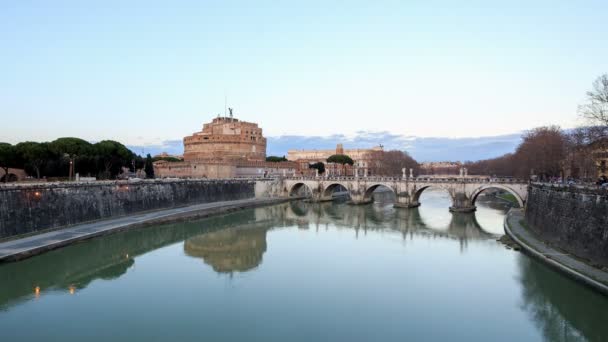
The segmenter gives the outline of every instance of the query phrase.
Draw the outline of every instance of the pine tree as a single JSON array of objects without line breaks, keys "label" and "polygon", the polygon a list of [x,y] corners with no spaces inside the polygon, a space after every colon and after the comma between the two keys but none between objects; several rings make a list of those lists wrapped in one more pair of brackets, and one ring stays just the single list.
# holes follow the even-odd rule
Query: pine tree
[{"label": "pine tree", "polygon": [[146,174],[146,178],[150,179],[155,178],[154,171],[154,169],[151,155],[149,154],[148,153],[146,159],[145,163],[144,170]]}]

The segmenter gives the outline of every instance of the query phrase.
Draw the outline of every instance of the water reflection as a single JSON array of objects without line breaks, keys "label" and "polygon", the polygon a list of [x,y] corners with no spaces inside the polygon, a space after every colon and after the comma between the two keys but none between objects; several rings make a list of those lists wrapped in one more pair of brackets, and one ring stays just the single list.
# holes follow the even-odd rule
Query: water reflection
[{"label": "water reflection", "polygon": [[[455,239],[465,241],[469,240],[492,239],[498,236],[485,231],[478,222],[475,214],[455,213],[450,213],[444,208],[431,207],[407,209],[394,209],[392,203],[376,202],[372,205],[360,206],[355,206],[342,203],[312,203],[299,201],[290,203],[286,218],[297,220],[303,228],[325,226],[330,225],[347,228],[354,228],[355,232],[362,230],[397,230],[404,234],[429,235],[434,237]],[[438,214],[441,209],[441,216],[449,217],[445,225],[437,224],[437,221],[432,220],[433,224],[427,224],[427,218]]]},{"label": "water reflection", "polygon": [[523,308],[529,313],[531,319],[535,322],[547,341],[577,341],[581,340],[594,341],[608,341],[608,299],[598,293],[585,289],[581,290],[581,285],[564,277],[536,261],[526,257],[521,257],[518,261],[521,275],[520,280],[522,287]]},{"label": "water reflection", "polygon": [[266,233],[269,227],[246,227],[228,228],[220,231],[203,234],[190,238],[185,241],[184,248],[186,254],[193,257],[201,258],[206,264],[211,265],[214,271],[221,273],[244,272],[256,268],[262,261],[263,254],[266,250]]},{"label": "water reflection", "polygon": [[133,230],[98,238],[49,252],[45,254],[14,263],[5,264],[0,267],[0,310],[23,300],[30,299],[33,295],[50,292],[70,292],[70,288],[81,289],[86,287],[95,280],[99,279],[112,280],[124,275],[134,264],[136,257],[147,253],[151,251],[186,239],[204,232],[211,232],[224,229],[240,223],[246,223],[255,220],[255,211],[241,211],[230,215],[210,218],[204,221],[204,226],[199,222],[184,222]]},{"label": "water reflection", "polygon": [[[391,274],[375,273],[376,278],[399,280],[401,266],[413,273],[402,276],[413,280],[408,286],[433,290],[433,285],[420,279],[448,279],[453,287],[463,286],[462,279],[473,279],[509,290],[495,293],[503,298],[517,292],[515,316],[528,316],[548,341],[586,340],[607,341],[608,300],[520,254],[510,254],[493,240],[502,232],[502,219],[506,206],[501,202],[478,200],[479,211],[474,214],[449,214],[443,195],[430,193],[418,209],[396,209],[380,194],[373,205],[355,206],[344,203],[308,203],[300,201],[242,211],[202,220],[144,228],[95,239],[19,262],[0,266],[0,311],[10,312],[21,303],[53,292],[78,298],[96,280],[129,279],[135,277],[134,266],[146,258],[146,254],[166,246],[178,250],[179,258],[159,259],[169,265],[158,265],[158,273],[183,260],[185,254],[190,266],[188,275],[208,273],[232,274],[239,272],[259,275],[271,264],[281,264],[279,276],[307,279],[305,287],[315,294],[308,299],[323,295],[327,289],[315,288],[308,277],[318,274],[314,272],[308,274],[305,270],[330,269],[328,274],[346,276],[352,274],[340,269],[360,267],[347,259],[334,268],[331,259],[348,249],[366,247],[355,251],[373,250],[370,244],[362,245],[373,240],[378,258],[365,258],[360,260],[382,260],[371,262],[373,268],[382,269],[384,263],[392,261]],[[460,305],[451,308],[449,298],[440,300],[443,289],[425,300],[446,310],[467,310]],[[374,300],[386,300],[382,306],[388,308],[395,298],[408,299],[410,287],[397,289],[389,298],[373,294]],[[489,280],[487,275],[476,278],[477,269],[485,263],[504,277],[501,282]],[[313,244],[297,247],[299,236],[319,237]],[[258,283],[258,290],[277,285],[276,276],[265,283]],[[429,271],[438,268],[446,278],[438,278]],[[306,257],[290,259],[292,252],[290,248]],[[406,259],[393,259],[403,251],[409,252]],[[207,286],[206,291],[213,288],[210,283],[191,281]],[[395,240],[409,243],[382,244]],[[197,299],[184,295],[184,302]],[[411,274],[433,276],[413,278]],[[182,284],[185,278],[171,279]],[[292,293],[287,291],[284,298],[292,298]],[[325,259],[314,259],[315,252]],[[248,283],[247,289],[255,288],[254,283]],[[349,299],[342,306],[357,302]],[[277,286],[272,294],[283,291]],[[432,262],[434,267],[428,268],[426,262]],[[455,257],[460,259],[455,263],[450,263]],[[277,255],[286,259],[276,261]],[[471,295],[472,307],[476,297]],[[487,289],[479,288],[480,295]],[[298,248],[307,248],[303,254]],[[196,287],[191,293],[200,293]],[[264,291],[250,294],[263,295]],[[239,300],[252,300],[248,296]],[[401,306],[393,310],[406,310]],[[283,240],[273,238],[280,235]],[[454,247],[458,243],[460,252]]]},{"label": "water reflection", "polygon": [[96,279],[115,279],[125,274],[134,264],[137,257],[151,251],[184,240],[184,250],[187,255],[201,259],[219,273],[245,272],[255,268],[263,261],[263,255],[267,248],[266,235],[269,229],[295,226],[301,229],[317,229],[330,226],[351,229],[356,236],[368,230],[383,230],[400,231],[404,239],[414,235],[432,238],[443,238],[459,240],[464,250],[469,240],[490,239],[494,235],[484,232],[473,214],[448,214],[451,219],[445,227],[427,225],[425,218],[435,213],[437,209],[429,205],[424,208],[411,210],[393,209],[391,202],[384,202],[380,199],[372,205],[355,206],[344,203],[309,203],[300,201],[236,212],[226,216],[214,217],[201,221],[183,222],[134,230],[95,239],[54,251],[16,263],[5,264],[0,267],[0,309],[33,296],[37,286],[40,290],[37,294],[53,291],[74,292],[85,287]]}]

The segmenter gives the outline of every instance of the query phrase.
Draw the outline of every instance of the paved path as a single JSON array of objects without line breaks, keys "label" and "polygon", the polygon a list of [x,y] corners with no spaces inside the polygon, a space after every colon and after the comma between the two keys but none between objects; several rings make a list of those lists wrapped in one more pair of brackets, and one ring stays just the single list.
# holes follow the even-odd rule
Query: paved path
[{"label": "paved path", "polygon": [[529,254],[554,267],[568,275],[590,286],[603,293],[608,295],[608,272],[602,271],[583,262],[560,250],[554,248],[546,244],[532,232],[520,223],[524,216],[522,209],[517,210],[513,209],[507,214],[505,221],[505,232],[514,240]]},{"label": "paved path", "polygon": [[80,241],[122,230],[147,224],[164,222],[185,217],[202,217],[217,213],[226,212],[232,210],[265,205],[286,201],[286,198],[277,198],[273,199],[249,199],[230,201],[208,203],[176,208],[155,211],[81,224],[67,228],[0,243],[0,262],[14,261],[22,259]]}]

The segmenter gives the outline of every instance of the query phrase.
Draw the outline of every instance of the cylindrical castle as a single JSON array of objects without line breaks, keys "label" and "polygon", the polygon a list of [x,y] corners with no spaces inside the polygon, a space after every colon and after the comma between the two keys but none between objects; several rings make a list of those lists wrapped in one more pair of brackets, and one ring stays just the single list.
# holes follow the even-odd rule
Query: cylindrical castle
[{"label": "cylindrical castle", "polygon": [[193,134],[184,138],[184,161],[213,160],[265,161],[266,153],[266,139],[262,134],[262,129],[257,124],[243,121],[229,117],[220,117],[213,119],[212,123],[204,124],[202,131]]}]

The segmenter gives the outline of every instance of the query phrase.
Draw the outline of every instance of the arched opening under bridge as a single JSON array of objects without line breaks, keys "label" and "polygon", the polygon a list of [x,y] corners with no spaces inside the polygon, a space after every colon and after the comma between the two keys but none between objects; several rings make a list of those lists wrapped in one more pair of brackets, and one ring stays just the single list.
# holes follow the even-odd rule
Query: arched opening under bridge
[{"label": "arched opening under bridge", "polygon": [[289,189],[288,193],[290,197],[312,197],[312,190],[309,186],[304,183],[296,183]]},{"label": "arched opening under bridge", "polygon": [[412,202],[420,207],[417,208],[422,221],[424,221],[428,227],[438,231],[447,230],[453,218],[451,213],[448,209],[453,206],[454,202],[450,191],[440,186],[431,185],[423,187],[414,192]]},{"label": "arched opening under bridge", "polygon": [[426,197],[433,200],[433,202],[445,202],[449,208],[453,203],[453,199],[451,193],[446,189],[439,186],[428,185],[420,188],[414,193],[413,198],[413,202],[422,205]]},{"label": "arched opening under bridge", "polygon": [[474,191],[471,197],[471,201],[474,206],[478,198],[483,194],[485,195],[488,194],[496,198],[509,202],[515,207],[524,208],[525,202],[517,192],[507,186],[498,184],[493,184],[489,185],[483,186]]},{"label": "arched opening under bridge", "polygon": [[347,188],[346,185],[339,183],[333,183],[329,185],[324,189],[322,198],[327,199],[346,198],[350,198],[350,193]]},{"label": "arched opening under bridge", "polygon": [[396,195],[395,190],[388,186],[384,184],[378,183],[380,184],[374,184],[370,186],[365,190],[364,199],[365,202],[389,202],[394,203],[396,200]]}]

